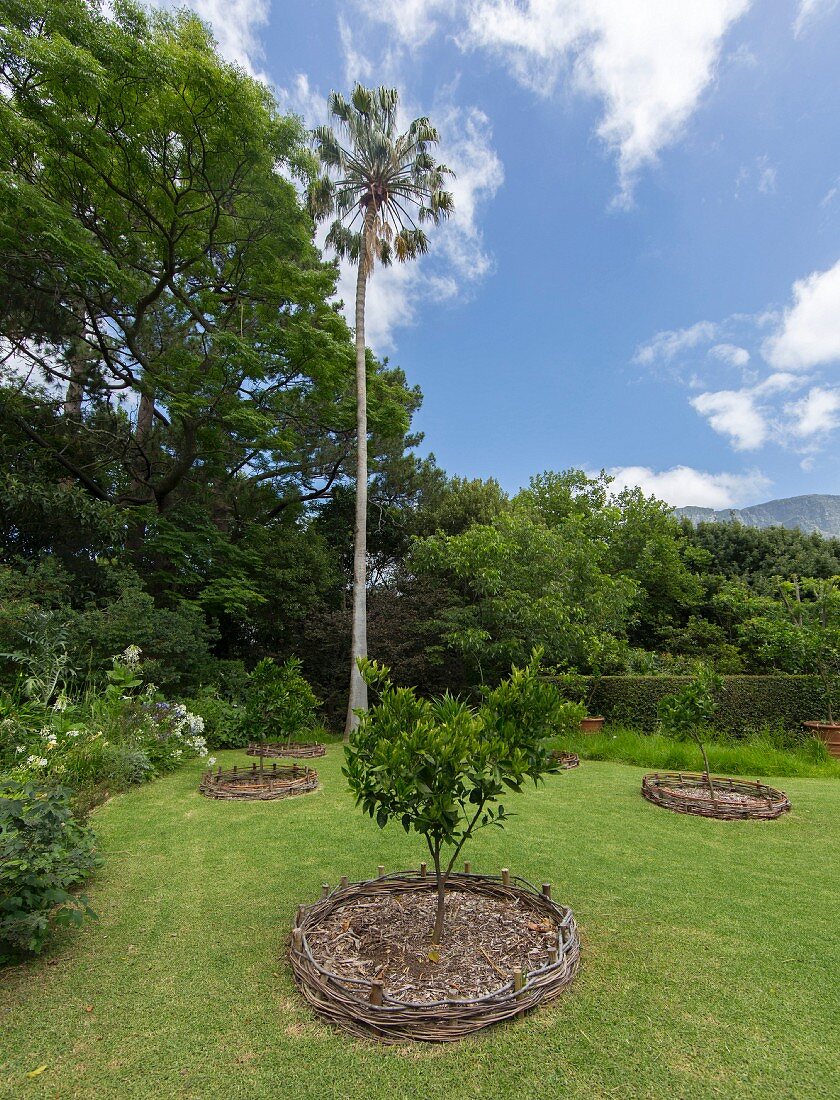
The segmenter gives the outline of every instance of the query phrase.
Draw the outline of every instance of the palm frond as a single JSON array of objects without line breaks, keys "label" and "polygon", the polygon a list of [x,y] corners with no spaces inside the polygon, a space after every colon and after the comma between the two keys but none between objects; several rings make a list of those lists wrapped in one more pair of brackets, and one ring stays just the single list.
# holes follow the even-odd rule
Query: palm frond
[{"label": "palm frond", "polygon": [[[326,241],[340,255],[362,263],[369,271],[375,258],[385,266],[394,259],[405,261],[428,251],[429,241],[420,225],[425,222],[440,223],[453,211],[453,197],[445,188],[446,179],[454,175],[445,165],[436,164],[429,147],[439,143],[439,133],[425,116],[413,120],[403,134],[397,132],[398,92],[393,88],[370,89],[356,83],[348,101],[338,92],[331,93],[328,106],[342,133],[341,140],[328,125],[313,130],[312,141],[326,174],[314,182],[310,192],[310,209],[318,219],[336,215]],[[373,204],[374,214],[367,256],[362,256],[363,245],[360,221]]]}]

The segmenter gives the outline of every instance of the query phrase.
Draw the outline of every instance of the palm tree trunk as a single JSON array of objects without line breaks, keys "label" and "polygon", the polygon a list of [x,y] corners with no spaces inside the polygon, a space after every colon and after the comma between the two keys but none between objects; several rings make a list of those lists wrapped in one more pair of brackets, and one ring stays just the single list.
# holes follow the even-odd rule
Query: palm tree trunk
[{"label": "palm tree trunk", "polygon": [[365,324],[365,307],[366,287],[372,264],[372,248],[370,239],[376,214],[375,203],[371,200],[366,211],[357,276],[355,319],[357,421],[357,451],[354,556],[354,565],[350,684],[344,739],[348,740],[351,732],[358,725],[359,719],[355,711],[367,709],[368,699],[367,686],[361,676],[357,664],[357,658],[367,656],[366,562],[367,550],[367,493],[368,483]]},{"label": "palm tree trunk", "polygon": [[[144,450],[152,430],[154,411],[154,396],[143,392],[140,396],[135,433],[135,440],[137,447],[137,453],[134,457],[135,475],[133,481],[133,490],[138,496],[143,494],[146,489],[144,474],[145,459]],[[146,520],[133,515],[129,520],[126,541],[126,549],[133,554],[141,554],[145,542],[146,530]]]},{"label": "palm tree trunk", "polygon": [[80,306],[73,310],[79,322],[79,332],[72,337],[70,342],[69,359],[70,378],[66,387],[63,412],[66,419],[81,420],[84,391],[84,383],[87,370],[87,350],[84,340],[84,331],[86,319],[85,306]]}]

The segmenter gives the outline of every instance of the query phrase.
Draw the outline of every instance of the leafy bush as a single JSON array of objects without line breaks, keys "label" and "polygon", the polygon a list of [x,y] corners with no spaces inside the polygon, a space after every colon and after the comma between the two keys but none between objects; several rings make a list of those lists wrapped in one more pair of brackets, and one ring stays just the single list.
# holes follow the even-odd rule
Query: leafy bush
[{"label": "leafy bush", "polygon": [[[780,584],[780,595],[786,609],[796,645],[804,655],[806,666],[813,667],[823,687],[823,709],[816,713],[815,717],[831,723],[835,722],[835,711],[840,705],[840,577],[829,579],[801,578],[795,577],[792,581]],[[790,646],[791,639],[782,633],[782,644]]]},{"label": "leafy bush", "polygon": [[94,916],[85,897],[71,893],[71,888],[81,883],[100,862],[95,850],[92,831],[72,817],[67,789],[7,778],[0,781],[0,959],[21,952],[40,952],[52,926],[83,922],[84,916]]},{"label": "leafy bush", "polygon": [[[438,901],[432,944],[439,944],[443,931],[446,882],[464,845],[478,829],[492,824],[502,827],[509,814],[499,800],[506,790],[519,792],[526,777],[537,783],[544,773],[556,770],[544,740],[556,726],[562,726],[567,709],[578,705],[563,702],[556,688],[541,678],[537,654],[524,669],[513,668],[510,677],[488,692],[477,709],[448,694],[432,700],[419,698],[413,689],[393,686],[387,669],[370,660],[358,662],[364,678],[378,693],[378,701],[360,716],[360,726],[351,734],[344,771],[358,804],[383,828],[391,820],[399,820],[406,832],[413,830],[425,838],[435,870]],[[440,857],[445,846],[454,850],[444,866]]]},{"label": "leafy bush", "polygon": [[234,702],[230,702],[211,690],[197,696],[189,698],[184,701],[189,711],[201,718],[204,724],[204,736],[209,749],[228,749],[245,747],[248,742],[248,732],[245,721],[245,707]]},{"label": "leafy bush", "polygon": [[246,700],[247,733],[264,741],[291,741],[312,731],[316,721],[316,711],[320,703],[301,672],[301,662],[293,656],[279,667],[270,657],[260,661],[251,673]]},{"label": "leafy bush", "polygon": [[104,668],[113,653],[118,653],[133,645],[139,646],[144,653],[143,670],[144,678],[171,692],[187,692],[211,678],[214,663],[209,649],[215,635],[199,610],[186,606],[170,609],[157,607],[149,594],[136,587],[127,587],[119,596],[100,608],[88,608],[74,619],[70,644],[72,652],[95,670]]}]

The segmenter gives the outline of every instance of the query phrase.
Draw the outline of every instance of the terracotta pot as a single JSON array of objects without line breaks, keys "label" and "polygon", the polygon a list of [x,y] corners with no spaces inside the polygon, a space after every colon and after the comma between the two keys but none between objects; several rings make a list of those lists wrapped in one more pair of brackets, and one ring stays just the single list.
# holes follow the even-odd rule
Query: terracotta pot
[{"label": "terracotta pot", "polygon": [[605,720],[604,716],[587,716],[580,721],[580,728],[583,733],[596,733],[600,731],[604,724]]},{"label": "terracotta pot", "polygon": [[826,721],[804,721],[803,725],[812,735],[823,741],[826,745],[830,754],[834,757],[840,758],[840,723],[830,723]]}]

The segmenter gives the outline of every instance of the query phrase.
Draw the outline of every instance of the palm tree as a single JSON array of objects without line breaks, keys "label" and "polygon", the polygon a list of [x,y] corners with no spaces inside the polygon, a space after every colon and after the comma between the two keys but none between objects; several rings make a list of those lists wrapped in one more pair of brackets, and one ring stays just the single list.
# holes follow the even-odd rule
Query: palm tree
[{"label": "palm tree", "polygon": [[438,223],[452,213],[452,194],[444,189],[445,178],[454,174],[444,165],[436,164],[429,150],[440,140],[437,132],[425,116],[414,120],[403,134],[397,132],[398,92],[392,88],[367,89],[357,83],[348,102],[340,93],[330,93],[329,112],[338,123],[338,137],[330,126],[318,127],[312,135],[324,174],[310,188],[310,207],[316,219],[334,218],[325,241],[338,255],[358,264],[355,307],[356,384],[357,405],[357,454],[353,599],[350,684],[345,739],[358,722],[355,710],[367,708],[367,688],[357,668],[357,658],[367,655],[366,576],[367,530],[367,403],[365,337],[365,290],[376,260],[385,267],[395,258],[403,263],[428,251],[428,241],[422,225],[429,222]]}]

